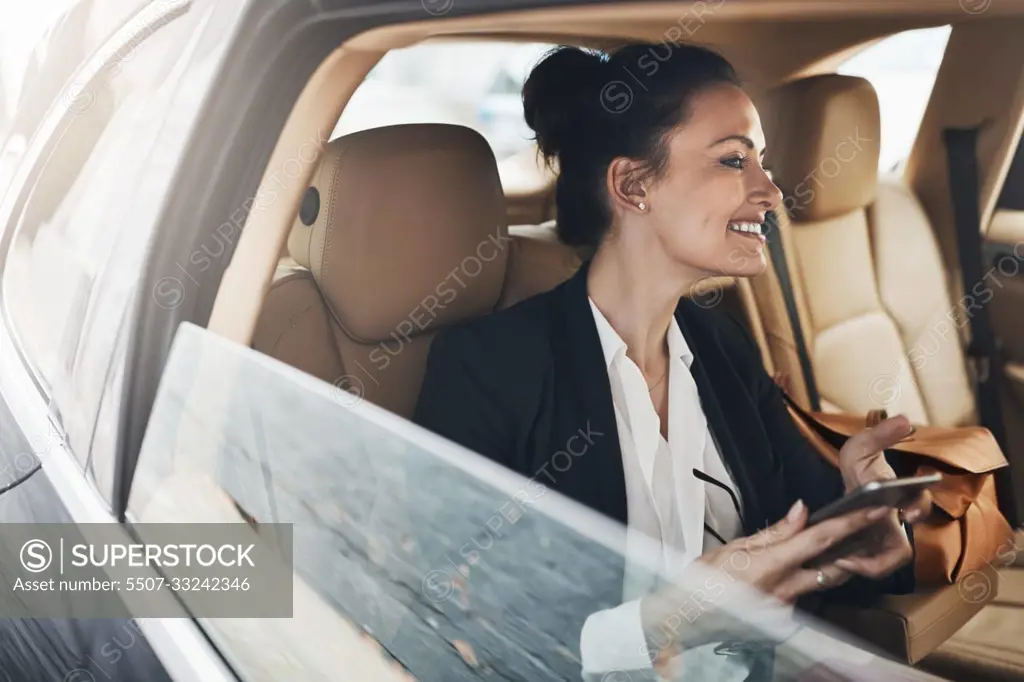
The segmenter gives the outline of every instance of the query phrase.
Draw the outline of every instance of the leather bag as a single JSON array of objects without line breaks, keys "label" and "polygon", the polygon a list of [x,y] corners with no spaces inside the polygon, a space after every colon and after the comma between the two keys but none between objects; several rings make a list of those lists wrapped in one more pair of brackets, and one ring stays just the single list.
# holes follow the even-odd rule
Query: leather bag
[{"label": "leather bag", "polygon": [[[931,587],[954,584],[959,577],[993,564],[1001,550],[1013,547],[1013,531],[998,506],[993,472],[1009,465],[991,432],[984,427],[948,427],[918,426],[909,436],[886,451],[886,457],[898,476],[916,476],[941,472],[943,480],[932,487],[933,509],[930,517],[914,525],[915,575],[919,587]],[[885,410],[876,410],[865,416],[805,411],[784,393],[790,412],[799,429],[825,459],[838,467],[838,451],[850,436],[885,419]]]}]

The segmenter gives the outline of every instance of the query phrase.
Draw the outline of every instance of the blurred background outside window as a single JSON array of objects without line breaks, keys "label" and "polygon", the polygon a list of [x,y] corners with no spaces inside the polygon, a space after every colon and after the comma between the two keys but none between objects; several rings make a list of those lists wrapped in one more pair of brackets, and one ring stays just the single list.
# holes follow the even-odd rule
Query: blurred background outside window
[{"label": "blurred background outside window", "polygon": [[551,46],[533,43],[458,42],[443,44],[428,44],[389,52],[374,69],[352,98],[334,132],[334,137],[364,129],[393,124],[430,122],[462,124],[478,131],[488,140],[499,162],[532,146],[532,133],[523,120],[521,87],[531,68]]},{"label": "blurred background outside window", "polygon": [[839,74],[863,77],[873,85],[878,95],[881,121],[881,148],[879,166],[880,171],[900,170],[910,152],[924,113],[951,30],[950,25],[934,28],[908,31],[885,38],[866,48],[840,66]]}]

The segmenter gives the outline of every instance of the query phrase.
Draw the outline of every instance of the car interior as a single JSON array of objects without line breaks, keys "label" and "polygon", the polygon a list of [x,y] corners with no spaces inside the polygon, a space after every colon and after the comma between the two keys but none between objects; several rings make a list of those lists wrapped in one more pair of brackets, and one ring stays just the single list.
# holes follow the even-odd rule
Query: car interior
[{"label": "car interior", "polygon": [[[919,424],[955,426],[979,423],[972,373],[979,370],[964,351],[972,306],[961,287],[943,129],[982,124],[977,150],[983,239],[991,277],[989,314],[1005,353],[1001,399],[1016,500],[1024,499],[1024,275],[1019,274],[1024,240],[1024,78],[1024,4],[815,1],[603,4],[448,17],[371,30],[341,44],[308,82],[283,129],[264,176],[266,185],[314,132],[334,127],[367,74],[389,51],[463,41],[536,42],[610,49],[627,41],[692,42],[717,49],[736,66],[760,112],[767,137],[767,166],[788,200],[778,216],[786,262],[751,280],[712,279],[694,296],[740,318],[758,343],[767,372],[784,377],[791,395],[802,407],[862,414],[881,407]],[[364,129],[331,139],[274,200],[251,211],[214,305],[208,329],[407,418],[413,413],[431,339],[445,327],[513,305],[566,281],[590,254],[558,242],[552,189],[558,169],[542,167],[533,148],[498,163],[484,136],[467,126],[419,122]],[[954,680],[1024,680],[1024,646],[1016,635],[1024,621],[1024,572],[1015,548],[984,573],[995,589],[973,600],[957,585],[825,610],[826,618],[908,663]],[[871,81],[836,70],[848,58],[901,31],[951,25],[949,38],[909,154],[897,171],[878,170],[884,127],[877,93]],[[802,339],[797,340],[780,286],[779,267],[793,284]],[[801,362],[799,346],[806,347],[810,367]]]}]

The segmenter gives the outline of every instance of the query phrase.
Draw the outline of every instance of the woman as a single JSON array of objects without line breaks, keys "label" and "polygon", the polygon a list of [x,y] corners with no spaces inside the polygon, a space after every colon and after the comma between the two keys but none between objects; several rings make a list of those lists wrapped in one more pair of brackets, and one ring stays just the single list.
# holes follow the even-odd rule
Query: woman
[{"label": "woman", "polygon": [[[797,431],[749,336],[736,321],[684,298],[701,279],[714,275],[752,277],[766,269],[762,224],[783,198],[761,163],[765,144],[758,114],[730,65],[721,56],[699,47],[634,44],[607,56],[570,47],[559,48],[537,65],[524,86],[525,116],[547,161],[558,160],[556,196],[559,238],[569,245],[597,248],[594,257],[566,284],[496,314],[441,333],[433,344],[415,418],[416,422],[626,524],[631,537],[644,534],[659,543],[663,570],[676,573],[690,558],[701,561],[786,602],[858,578],[846,588],[897,591],[912,590],[912,545],[902,525],[922,518],[931,504],[926,498],[899,512],[876,508],[804,529],[808,514],[868,481],[895,477],[880,451],[908,435],[910,422],[897,416],[851,439],[841,452],[839,471],[826,464]],[[664,623],[676,604],[630,585],[628,568],[623,606],[590,615],[582,629],[581,654],[586,672],[650,666],[656,651],[636,657],[646,643],[668,651],[686,636],[665,638]],[[805,568],[824,548],[871,524],[882,535],[872,552]],[[767,550],[745,558],[743,570],[730,571],[730,558],[749,546],[753,534]]]}]

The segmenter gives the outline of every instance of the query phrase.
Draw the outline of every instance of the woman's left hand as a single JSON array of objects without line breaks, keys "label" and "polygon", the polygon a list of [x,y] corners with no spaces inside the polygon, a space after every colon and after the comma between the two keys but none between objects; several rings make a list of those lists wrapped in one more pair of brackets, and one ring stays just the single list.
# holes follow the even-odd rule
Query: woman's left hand
[{"label": "woman's left hand", "polygon": [[[860,432],[849,439],[839,452],[840,468],[847,493],[871,481],[896,479],[896,475],[884,456],[884,451],[912,433],[912,426],[905,416],[897,416],[885,420],[873,427]],[[870,554],[854,555],[835,561],[837,566],[856,574],[873,578],[879,578],[889,574],[911,559],[913,551],[901,522],[913,524],[924,520],[931,511],[932,501],[930,493],[925,491],[910,504],[899,511],[895,510],[883,521],[879,522],[882,526],[878,543]]]}]

